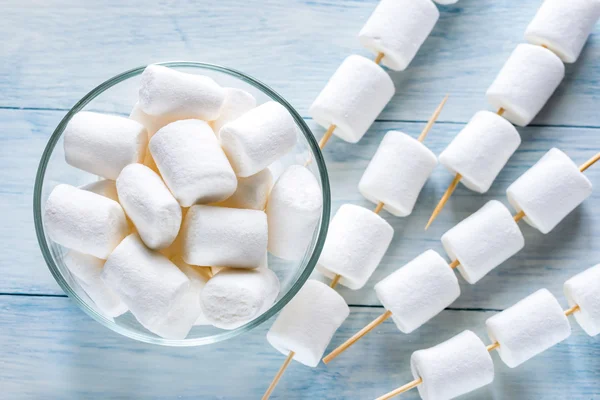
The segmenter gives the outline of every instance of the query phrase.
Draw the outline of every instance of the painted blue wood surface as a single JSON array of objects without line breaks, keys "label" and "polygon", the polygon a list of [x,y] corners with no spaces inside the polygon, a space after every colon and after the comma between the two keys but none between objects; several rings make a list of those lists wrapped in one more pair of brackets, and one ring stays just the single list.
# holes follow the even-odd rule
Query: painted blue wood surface
[{"label": "painted blue wood surface", "polygon": [[[121,71],[150,62],[177,59],[207,61],[234,67],[259,78],[287,97],[302,115],[343,58],[353,53],[367,55],[355,37],[377,2],[356,0],[278,1],[230,0],[200,4],[190,1],[117,1],[81,2],[77,0],[28,1],[4,0],[0,5],[0,61],[0,336],[0,398],[259,398],[284,358],[263,339],[269,323],[249,334],[212,347],[172,349],[133,342],[103,328],[76,308],[63,294],[50,275],[39,252],[32,223],[32,189],[36,168],[45,143],[66,110],[97,84]],[[436,344],[467,328],[485,337],[483,322],[496,310],[503,309],[542,286],[561,296],[563,280],[600,261],[600,192],[596,192],[552,233],[545,236],[521,223],[527,247],[474,286],[461,281],[462,296],[446,311],[412,335],[401,335],[389,321],[330,366],[310,369],[294,363],[275,392],[276,398],[372,398],[410,380],[409,357],[412,351]],[[454,6],[440,6],[441,19],[407,72],[391,72],[398,93],[358,146],[333,139],[325,150],[332,186],[334,210],[346,202],[372,207],[355,189],[361,175],[387,129],[399,129],[416,136],[445,93],[451,98],[425,143],[438,155],[476,110],[487,109],[483,93],[521,37],[541,0],[511,1],[462,0]],[[353,311],[332,342],[331,349],[381,312],[372,290],[373,284],[427,248],[441,250],[440,235],[492,198],[505,202],[504,189],[551,147],[559,147],[580,163],[600,149],[598,102],[600,98],[600,33],[596,29],[577,64],[567,66],[567,77],[531,127],[519,129],[524,142],[486,195],[479,195],[460,187],[441,216],[427,233],[422,229],[430,213],[452,176],[440,166],[427,184],[411,217],[402,219],[381,213],[395,227],[395,239],[380,267],[365,288],[356,292],[341,289]],[[464,398],[529,399],[600,399],[600,340],[587,337],[575,323],[573,337],[515,370],[508,369],[494,356],[498,376],[492,385]],[[100,104],[107,111],[128,112],[129,104]],[[600,184],[600,167],[585,172],[595,185]],[[318,137],[324,130],[308,120]]]}]

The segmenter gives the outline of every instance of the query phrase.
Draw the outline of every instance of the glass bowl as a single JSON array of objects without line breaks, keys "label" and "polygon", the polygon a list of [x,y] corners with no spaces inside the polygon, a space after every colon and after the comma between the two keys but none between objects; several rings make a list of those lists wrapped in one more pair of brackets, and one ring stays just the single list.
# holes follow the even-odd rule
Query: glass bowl
[{"label": "glass bowl", "polygon": [[120,74],[102,83],[86,95],[71,108],[56,128],[49,140],[41,158],[36,177],[34,191],[34,219],[37,237],[44,258],[53,276],[64,291],[90,316],[105,326],[123,335],[144,342],[172,346],[193,346],[209,344],[228,339],[249,331],[270,318],[285,306],[304,284],[315,267],[324,243],[330,215],[330,190],[327,172],[321,152],[310,130],[298,112],[281,96],[267,86],[253,78],[238,71],[211,64],[196,62],[176,62],[159,63],[165,66],[189,73],[195,73],[209,76],[223,86],[240,88],[249,92],[255,96],[258,104],[271,100],[281,103],[292,115],[297,126],[297,142],[293,150],[270,167],[275,180],[288,165],[303,164],[308,160],[312,160],[307,167],[314,174],[322,189],[323,201],[322,215],[313,235],[312,240],[301,260],[294,262],[279,259],[269,254],[269,266],[279,277],[281,284],[280,294],[272,307],[254,320],[234,330],[225,331],[211,326],[194,326],[187,338],[180,340],[164,339],[146,330],[130,312],[114,319],[103,315],[89,298],[64,263],[64,256],[68,250],[50,240],[45,233],[43,215],[46,200],[54,187],[61,182],[78,186],[97,180],[98,177],[70,166],[65,161],[62,135],[65,127],[74,114],[82,110],[95,111],[128,116],[136,101],[140,76],[145,67],[135,68]]}]

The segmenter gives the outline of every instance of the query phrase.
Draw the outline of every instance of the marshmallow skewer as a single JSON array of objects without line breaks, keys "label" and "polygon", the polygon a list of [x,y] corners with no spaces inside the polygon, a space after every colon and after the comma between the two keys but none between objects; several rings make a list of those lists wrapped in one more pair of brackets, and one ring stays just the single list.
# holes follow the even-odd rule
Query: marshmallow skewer
[{"label": "marshmallow skewer", "polygon": [[[419,377],[408,383],[384,395],[377,398],[376,400],[386,400],[394,397],[415,388],[424,383],[423,377]],[[580,312],[580,305],[575,305],[563,311],[563,315],[567,317],[575,313]],[[486,346],[486,350],[489,352],[500,349],[501,345],[498,341],[495,341],[491,344]],[[538,294],[540,292],[536,292],[531,297]],[[546,291],[548,294],[550,293]]]},{"label": "marshmallow skewer", "polygon": [[[323,358],[323,362],[327,364],[346,350],[351,346],[386,320],[393,315],[390,310],[386,310],[385,312],[371,322],[337,348],[333,350],[330,354]],[[600,159],[600,151],[579,167],[579,171],[583,172]],[[525,211],[520,211],[513,216],[514,221],[518,222],[526,216]],[[456,259],[447,265],[452,269],[454,269],[460,266],[460,261]]]},{"label": "marshmallow skewer", "polygon": [[[463,176],[459,173],[456,173],[454,178],[440,200],[434,209],[431,216],[426,225],[425,230],[427,230],[443,209],[446,204],[457,187]],[[502,116],[505,112],[504,108],[500,108],[496,114]]]},{"label": "marshmallow skewer", "polygon": [[[448,99],[449,95],[446,95],[437,107],[427,122],[426,126],[423,129],[418,137],[418,142],[423,143],[428,134],[437,120],[444,106]],[[332,279],[330,286],[331,288],[335,288],[339,282],[342,277],[340,274],[335,274]],[[385,203],[380,201],[376,205],[375,209],[373,211],[375,214],[379,214],[385,205]],[[381,58],[379,57],[375,59],[380,61],[384,54],[380,52]]]}]

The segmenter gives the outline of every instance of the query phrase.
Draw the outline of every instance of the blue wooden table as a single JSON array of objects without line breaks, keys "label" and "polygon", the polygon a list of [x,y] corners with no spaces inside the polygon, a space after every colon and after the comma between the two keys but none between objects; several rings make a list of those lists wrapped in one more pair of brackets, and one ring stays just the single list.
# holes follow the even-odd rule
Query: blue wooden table
[{"label": "blue wooden table", "polygon": [[[49,135],[70,106],[97,84],[124,70],[151,62],[180,59],[204,61],[226,65],[249,73],[275,88],[306,117],[309,105],[343,59],[353,53],[367,55],[355,37],[377,3],[373,0],[225,0],[203,4],[182,0],[144,1],[2,0],[0,10],[0,222],[0,399],[160,398],[213,398],[234,399],[259,398],[285,358],[266,343],[265,334],[270,322],[248,334],[217,345],[194,348],[166,348],[136,342],[105,329],[78,309],[63,293],[48,272],[37,245],[32,220],[32,190],[38,161]],[[600,261],[600,190],[546,236],[521,223],[527,247],[474,286],[461,281],[462,296],[449,308],[413,334],[404,336],[389,320],[327,367],[309,368],[293,363],[275,392],[274,398],[307,399],[372,398],[411,380],[408,360],[412,351],[434,345],[468,328],[485,337],[484,320],[541,287],[547,287],[565,303],[561,286],[568,277]],[[451,95],[438,123],[427,138],[427,144],[437,155],[477,110],[486,109],[485,91],[522,35],[542,0],[462,0],[454,6],[441,6],[441,19],[407,71],[391,73],[398,90],[395,97],[358,146],[333,139],[325,150],[332,186],[334,211],[346,202],[372,207],[356,191],[360,177],[386,130],[395,129],[416,135],[446,92]],[[394,242],[366,288],[356,292],[340,290],[351,306],[351,315],[333,339],[331,349],[382,312],[372,290],[373,284],[429,247],[441,251],[440,237],[445,231],[491,199],[503,200],[506,187],[549,149],[558,146],[580,164],[600,149],[600,63],[600,30],[592,35],[577,64],[567,66],[566,78],[531,127],[519,129],[524,142],[486,195],[478,195],[459,186],[443,213],[426,233],[422,228],[452,176],[439,166],[425,187],[413,214],[404,219],[381,213],[396,228]],[[589,338],[574,322],[572,337],[516,369],[506,368],[495,353],[496,378],[493,384],[463,398],[467,399],[600,399],[600,338]],[[596,166],[585,172],[595,185],[600,185],[600,167]],[[307,118],[317,137],[324,131]],[[415,390],[404,398],[418,398]]]}]

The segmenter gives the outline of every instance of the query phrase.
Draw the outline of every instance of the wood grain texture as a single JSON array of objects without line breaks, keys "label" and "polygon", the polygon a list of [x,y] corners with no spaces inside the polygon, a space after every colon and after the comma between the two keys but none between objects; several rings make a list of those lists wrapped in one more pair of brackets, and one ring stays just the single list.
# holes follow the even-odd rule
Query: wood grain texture
[{"label": "wood grain texture", "polygon": [[[212,62],[242,70],[266,82],[281,93],[305,116],[312,101],[344,58],[353,53],[371,56],[358,43],[357,34],[377,3],[377,0],[314,0],[262,1],[230,0],[201,5],[189,0],[152,1],[136,0],[126,2],[115,0],[82,3],[77,0],[34,1],[4,0],[2,4],[3,22],[0,26],[0,36],[11,39],[0,48],[0,107],[68,108],[92,88],[110,77],[130,68],[153,62],[180,59]],[[451,93],[451,100],[443,117],[445,121],[465,122],[478,110],[487,108],[484,93],[515,46],[523,41],[524,31],[542,0],[519,1],[503,0],[492,1],[462,0],[453,6],[440,6],[441,18],[406,72],[391,72],[398,92],[380,118],[399,120],[425,120],[446,93]],[[567,76],[535,123],[587,126],[597,122],[595,102],[600,98],[598,81],[600,45],[597,35],[592,35],[578,62],[567,66]],[[105,104],[106,110],[112,110],[115,104]]]},{"label": "wood grain texture", "polygon": [[[269,322],[246,335],[213,346],[196,348],[166,348],[134,342],[103,328],[66,299],[48,271],[40,253],[33,228],[32,195],[35,172],[46,141],[68,108],[99,83],[122,71],[151,62],[180,59],[211,62],[237,68],[267,83],[290,101],[303,115],[343,59],[353,53],[371,57],[358,43],[356,35],[378,1],[374,0],[227,0],[202,4],[187,0],[116,1],[82,2],[78,0],[3,0],[1,7],[0,86],[0,224],[0,398],[20,399],[41,398],[175,398],[240,399],[260,397],[285,357],[270,347],[264,338]],[[468,328],[485,337],[484,319],[540,288],[548,287],[566,307],[561,286],[568,277],[600,261],[600,192],[596,192],[547,236],[521,222],[526,248],[473,286],[460,279],[462,295],[452,306],[410,336],[401,334],[389,320],[329,365],[311,369],[293,362],[272,398],[309,399],[373,398],[411,380],[409,360],[412,351],[434,345]],[[334,211],[346,202],[373,208],[358,192],[357,183],[385,133],[392,128],[417,136],[426,120],[447,92],[450,99],[425,143],[438,155],[476,111],[488,108],[483,94],[517,43],[523,42],[523,32],[542,0],[512,1],[461,0],[453,6],[439,6],[442,17],[407,71],[391,73],[398,92],[370,131],[357,146],[332,138],[325,151],[332,187]],[[524,141],[487,194],[481,196],[460,186],[438,219],[426,233],[422,228],[453,175],[439,165],[426,185],[410,218],[396,218],[384,211],[380,214],[395,227],[395,238],[382,263],[364,289],[359,291],[339,290],[349,303],[356,306],[329,346],[333,349],[382,312],[372,290],[374,284],[428,248],[443,252],[439,239],[444,232],[494,198],[508,204],[504,194],[507,186],[552,147],[561,148],[577,162],[583,162],[600,149],[600,119],[597,114],[600,89],[600,32],[597,26],[578,62],[567,66],[567,76],[532,126],[519,129]],[[493,354],[497,373],[495,383],[463,399],[600,399],[600,339],[587,337],[573,321],[573,334],[569,339],[516,369],[509,369]],[[117,103],[97,103],[102,111],[128,113],[131,105],[128,97]],[[600,184],[600,167],[592,167],[585,173],[595,185]],[[325,130],[307,119],[319,139]],[[402,398],[418,398],[415,390]]]},{"label": "wood grain texture", "polygon": [[[0,382],[3,394],[12,400],[42,398],[178,399],[240,399],[257,398],[264,391],[285,357],[271,348],[265,341],[266,326],[262,326],[247,335],[208,347],[184,348],[154,347],[125,339],[93,322],[65,298],[5,297],[2,301],[0,340],[3,352]],[[389,320],[328,366],[322,364],[314,370],[293,361],[271,398],[276,399],[364,399],[373,398],[411,380],[409,358],[412,351],[432,346],[466,329],[474,330],[487,344],[483,323],[493,312],[446,311],[417,333],[410,335],[401,334]],[[462,398],[467,399],[497,398],[516,399],[593,399],[598,390],[597,372],[600,368],[600,349],[595,341],[574,325],[573,335],[564,342],[515,369],[506,368],[497,355],[493,354],[496,377],[491,385]],[[353,308],[350,316],[336,335],[329,348],[336,346],[379,313],[381,309]],[[403,398],[418,399],[415,390]]]}]

